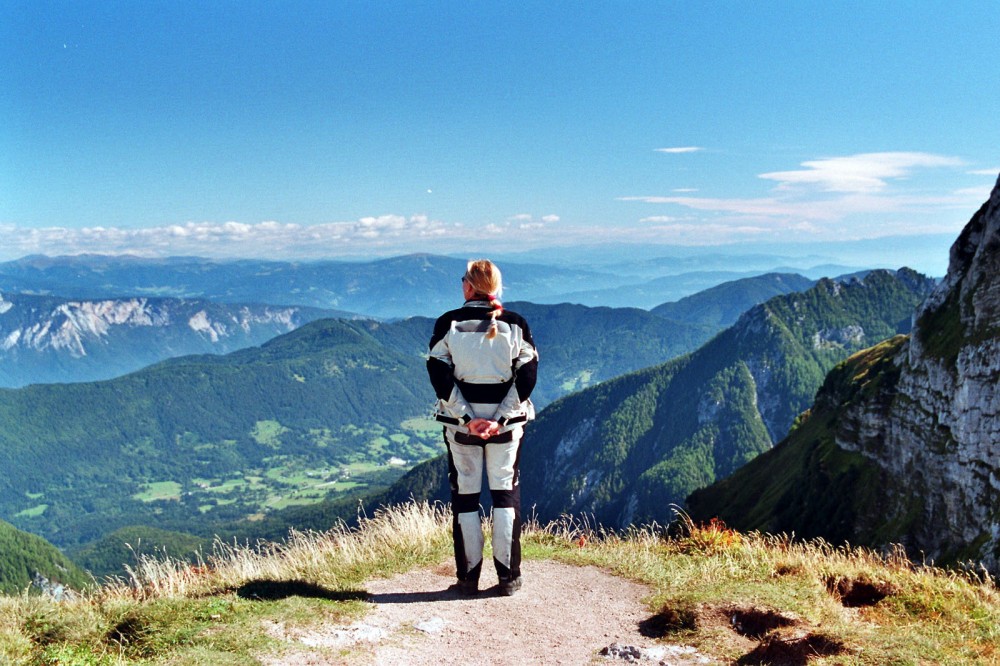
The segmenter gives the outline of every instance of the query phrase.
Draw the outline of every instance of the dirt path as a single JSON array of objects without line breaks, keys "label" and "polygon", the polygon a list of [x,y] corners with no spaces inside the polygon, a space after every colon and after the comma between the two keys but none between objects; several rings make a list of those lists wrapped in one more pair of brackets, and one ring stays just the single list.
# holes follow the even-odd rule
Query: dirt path
[{"label": "dirt path", "polygon": [[645,663],[686,665],[714,663],[689,647],[663,645],[641,634],[639,625],[651,615],[644,602],[652,590],[592,567],[577,567],[549,561],[529,561],[522,564],[525,586],[512,597],[499,596],[492,574],[484,574],[484,585],[494,585],[469,598],[450,588],[454,581],[452,565],[413,571],[385,580],[373,580],[366,587],[375,608],[356,624],[303,632],[272,625],[267,632],[294,644],[285,654],[265,663],[304,666],[327,664],[415,665],[463,664],[561,664],[616,663],[598,654],[602,649],[615,644],[644,648]]}]

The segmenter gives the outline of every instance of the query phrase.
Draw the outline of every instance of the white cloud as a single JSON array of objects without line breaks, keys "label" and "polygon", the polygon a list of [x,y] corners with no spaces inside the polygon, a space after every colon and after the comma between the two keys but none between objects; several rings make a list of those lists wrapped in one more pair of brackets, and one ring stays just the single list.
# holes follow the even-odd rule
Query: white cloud
[{"label": "white cloud", "polygon": [[682,154],[698,152],[704,150],[704,148],[696,146],[682,146],[676,147],[659,148],[655,149],[655,152],[659,152],[671,154]]},{"label": "white cloud", "polygon": [[8,225],[0,226],[5,241],[4,254],[10,256],[38,253],[51,255],[89,253],[161,256],[168,254],[190,254],[204,256],[290,257],[328,256],[376,251],[398,247],[400,251],[412,251],[411,243],[439,238],[450,233],[460,236],[469,233],[460,225],[447,225],[424,216],[381,215],[364,217],[354,221],[304,225],[268,221],[252,224],[233,221],[223,222],[192,222],[145,228],[122,228],[98,226],[75,229],[62,227],[36,228],[31,229]]},{"label": "white cloud", "polygon": [[648,217],[642,218],[638,221],[641,223],[670,223],[678,221],[678,218],[671,216],[652,216]]},{"label": "white cloud", "polygon": [[965,172],[971,175],[980,175],[984,176],[997,177],[1000,172],[1000,167],[991,168],[972,170]]},{"label": "white cloud", "polygon": [[880,192],[888,186],[888,179],[905,179],[915,168],[958,167],[964,163],[959,158],[916,152],[883,152],[879,153],[869,153],[807,161],[800,164],[806,169],[759,174],[759,178],[777,181],[779,190],[799,185],[814,185],[827,192]]},{"label": "white cloud", "polygon": [[[560,219],[559,215],[550,214],[542,216],[540,220],[536,220],[532,214],[524,213],[511,216],[507,218],[507,228],[511,228],[512,224],[518,229],[525,230],[542,228],[548,224],[557,223]],[[495,225],[490,225],[494,228],[500,228]]]}]

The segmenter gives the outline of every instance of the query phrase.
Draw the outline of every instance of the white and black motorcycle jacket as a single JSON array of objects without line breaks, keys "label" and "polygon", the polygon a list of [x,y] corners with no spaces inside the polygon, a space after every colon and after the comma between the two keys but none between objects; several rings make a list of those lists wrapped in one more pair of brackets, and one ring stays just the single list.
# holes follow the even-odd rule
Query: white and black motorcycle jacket
[{"label": "white and black motorcycle jacket", "polygon": [[466,426],[475,417],[497,421],[502,433],[519,427],[535,417],[530,395],[536,383],[538,356],[527,322],[517,313],[505,310],[497,316],[498,335],[491,339],[486,335],[492,320],[493,304],[484,300],[469,300],[463,307],[447,312],[437,319],[430,342],[427,369],[438,400],[435,418],[457,432],[468,432]]}]

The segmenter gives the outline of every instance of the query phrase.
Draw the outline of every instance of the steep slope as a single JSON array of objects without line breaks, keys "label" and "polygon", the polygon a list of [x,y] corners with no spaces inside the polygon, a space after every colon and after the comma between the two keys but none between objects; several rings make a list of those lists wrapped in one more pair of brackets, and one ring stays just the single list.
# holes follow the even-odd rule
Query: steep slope
[{"label": "steep slope", "polygon": [[51,544],[39,537],[20,530],[0,519],[0,594],[16,594],[26,589],[32,584],[57,594],[60,584],[79,590],[88,583],[89,579],[82,571]]},{"label": "steep slope", "polygon": [[742,314],[753,306],[766,301],[773,297],[809,289],[816,281],[794,273],[770,273],[762,275],[727,282],[669,303],[664,303],[649,310],[654,314],[668,319],[726,328],[734,324]]},{"label": "steep slope", "polygon": [[[946,562],[975,558],[996,573],[1000,572],[1000,407],[997,379],[1000,375],[1000,181],[987,202],[975,214],[951,248],[948,276],[919,308],[912,336],[864,353],[830,375],[810,417],[785,442],[730,479],[689,497],[692,513],[701,518],[717,514],[737,526],[784,530],[871,545],[901,542],[913,553]],[[824,514],[834,510],[839,517],[832,526],[825,524]],[[831,458],[845,462],[831,466]]]},{"label": "steep slope", "polygon": [[300,307],[281,307],[254,305],[230,305],[201,300],[130,298],[90,301],[21,294],[0,294],[0,387],[18,387],[33,383],[76,382],[107,379],[134,371],[167,358],[199,353],[225,353],[260,344],[310,321],[339,314],[334,311]]},{"label": "steep slope", "polygon": [[718,326],[664,320],[640,309],[626,308],[589,307],[564,303],[555,305],[539,305],[522,302],[512,302],[508,306],[527,318],[538,346],[544,366],[533,398],[540,407],[562,396],[634,370],[658,364],[696,349],[722,329]]},{"label": "steep slope", "polygon": [[791,426],[794,417],[809,405],[827,370],[855,350],[909,328],[909,314],[931,289],[934,282],[905,268],[895,273],[876,270],[863,279],[841,283],[825,279],[806,292],[778,297],[750,310],[732,327],[689,356],[615,379],[554,403],[539,416],[522,454],[524,492],[544,519],[566,512],[589,512],[606,525],[626,525],[634,521],[669,519],[668,503],[680,503],[693,490],[723,478],[766,449]]}]

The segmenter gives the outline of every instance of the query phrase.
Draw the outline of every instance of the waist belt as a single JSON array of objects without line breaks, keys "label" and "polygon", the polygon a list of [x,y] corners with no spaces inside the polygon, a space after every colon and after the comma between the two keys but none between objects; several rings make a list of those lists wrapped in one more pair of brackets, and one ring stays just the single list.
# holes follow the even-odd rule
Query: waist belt
[{"label": "waist belt", "polygon": [[483,445],[491,443],[508,443],[513,441],[513,431],[507,431],[487,439],[483,439],[477,436],[461,432],[453,432],[453,438],[457,443],[469,445]]},{"label": "waist belt", "polygon": [[456,384],[466,401],[472,403],[499,404],[505,399],[514,381],[515,380],[511,379],[505,382],[493,383],[474,383],[456,380]]}]

